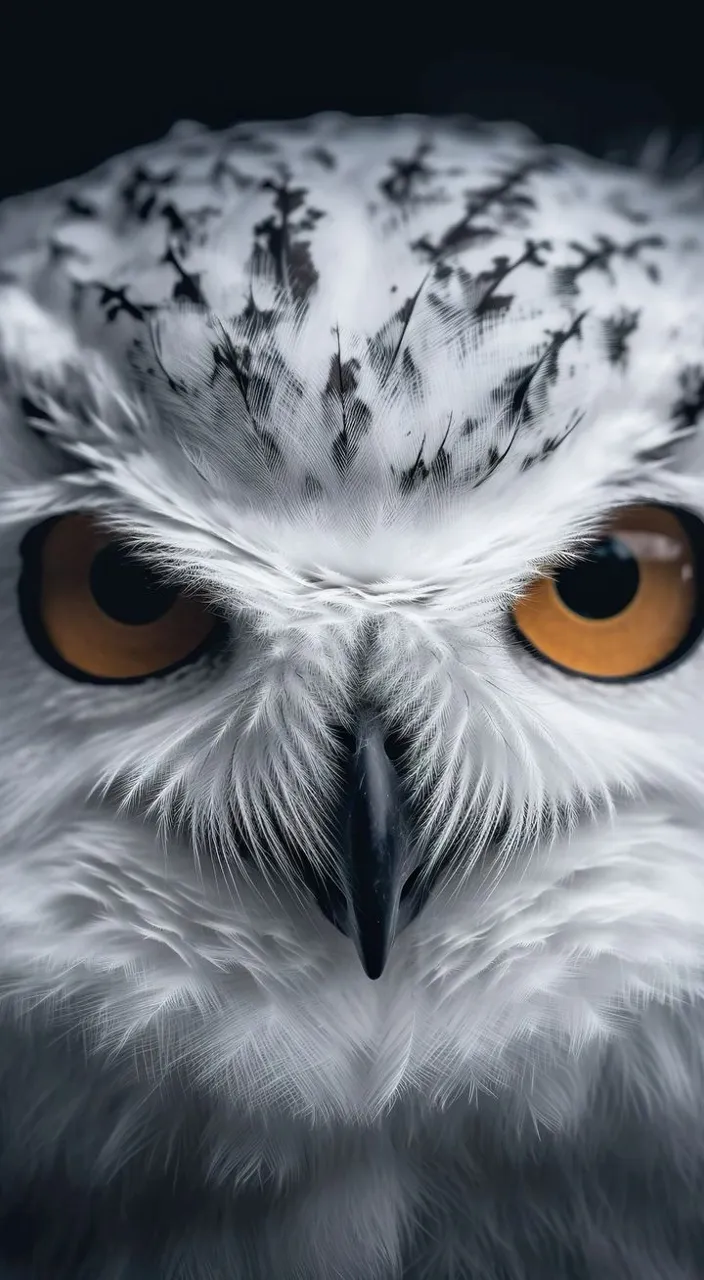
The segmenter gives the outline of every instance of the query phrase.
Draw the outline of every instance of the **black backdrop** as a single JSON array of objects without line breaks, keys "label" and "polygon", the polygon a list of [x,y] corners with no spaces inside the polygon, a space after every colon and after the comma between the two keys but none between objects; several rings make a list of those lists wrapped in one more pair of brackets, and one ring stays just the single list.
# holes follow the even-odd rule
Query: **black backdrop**
[{"label": "black backdrop", "polygon": [[615,3],[603,9],[575,1],[562,7],[541,5],[538,0],[483,0],[481,6],[468,0],[380,0],[374,7],[350,0],[329,0],[322,6],[279,6],[276,0],[206,4],[193,0],[131,7],[97,0],[88,8],[55,1],[5,0],[0,26],[0,196],[36,187],[82,172],[114,152],[161,135],[175,118],[188,117],[219,127],[245,117],[288,117],[333,108],[364,114],[400,111],[465,111],[489,118],[520,118],[546,137],[602,153],[663,124],[679,136],[704,129],[704,57],[693,18],[695,4]]}]

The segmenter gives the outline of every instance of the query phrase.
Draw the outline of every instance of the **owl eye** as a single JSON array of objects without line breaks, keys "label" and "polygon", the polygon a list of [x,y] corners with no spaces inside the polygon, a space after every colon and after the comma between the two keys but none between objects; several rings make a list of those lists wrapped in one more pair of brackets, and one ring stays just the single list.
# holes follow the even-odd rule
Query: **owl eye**
[{"label": "owl eye", "polygon": [[647,676],[671,666],[691,648],[704,628],[701,591],[704,541],[702,526],[693,515],[670,507],[641,505],[620,512],[603,531],[601,538],[580,561],[534,581],[513,609],[513,623],[519,638],[538,656],[565,671],[598,680],[626,680]]},{"label": "owl eye", "polygon": [[25,628],[35,648],[48,663],[75,679],[106,683],[130,682],[171,671],[200,655],[222,629],[222,623],[202,599],[163,582],[148,565],[133,556],[92,518],[83,514],[71,514],[36,527],[25,537],[22,548],[23,566],[19,587],[20,605]]}]

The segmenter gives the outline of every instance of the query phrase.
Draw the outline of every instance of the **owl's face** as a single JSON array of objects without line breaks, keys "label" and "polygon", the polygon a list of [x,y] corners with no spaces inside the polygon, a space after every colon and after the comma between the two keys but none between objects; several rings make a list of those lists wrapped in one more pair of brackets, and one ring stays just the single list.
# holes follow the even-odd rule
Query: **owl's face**
[{"label": "owl's face", "polygon": [[112,1045],[151,1038],[165,1066],[179,1060],[211,1088],[255,1055],[260,1068],[243,1076],[249,1102],[372,1112],[413,1086],[435,1101],[520,1072],[526,1031],[559,1053],[617,1033],[615,1015],[646,997],[663,999],[698,982],[703,955],[701,822],[704,577],[704,450],[696,427],[704,406],[704,262],[695,182],[678,187],[543,148],[521,133],[406,121],[370,125],[326,117],[303,126],[173,134],[163,145],[0,215],[2,706],[2,970],[6,991],[29,1004],[63,1002]]}]

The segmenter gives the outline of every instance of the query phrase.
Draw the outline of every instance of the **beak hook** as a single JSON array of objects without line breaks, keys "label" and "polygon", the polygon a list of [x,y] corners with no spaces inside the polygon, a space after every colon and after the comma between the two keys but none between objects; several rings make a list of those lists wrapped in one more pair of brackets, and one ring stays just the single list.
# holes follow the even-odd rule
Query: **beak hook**
[{"label": "beak hook", "polygon": [[375,719],[367,718],[359,726],[354,750],[348,758],[345,787],[340,816],[343,884],[346,903],[344,930],[353,940],[366,973],[372,979],[379,978],[384,969],[398,928],[402,890],[414,868],[410,830],[404,799],[403,783],[386,749],[383,729]]}]

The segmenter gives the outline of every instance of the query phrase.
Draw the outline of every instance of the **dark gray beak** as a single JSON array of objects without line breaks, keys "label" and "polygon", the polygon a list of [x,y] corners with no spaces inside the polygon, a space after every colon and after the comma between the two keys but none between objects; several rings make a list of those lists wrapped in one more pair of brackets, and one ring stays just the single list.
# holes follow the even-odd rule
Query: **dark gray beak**
[{"label": "dark gray beak", "polygon": [[401,778],[389,753],[382,728],[374,719],[361,723],[355,739],[350,740],[339,816],[340,862],[341,885],[318,881],[309,883],[324,914],[354,942],[366,974],[372,979],[378,979],[384,970],[395,936],[420,909],[420,899],[410,891],[410,878],[415,868],[410,825]]}]

